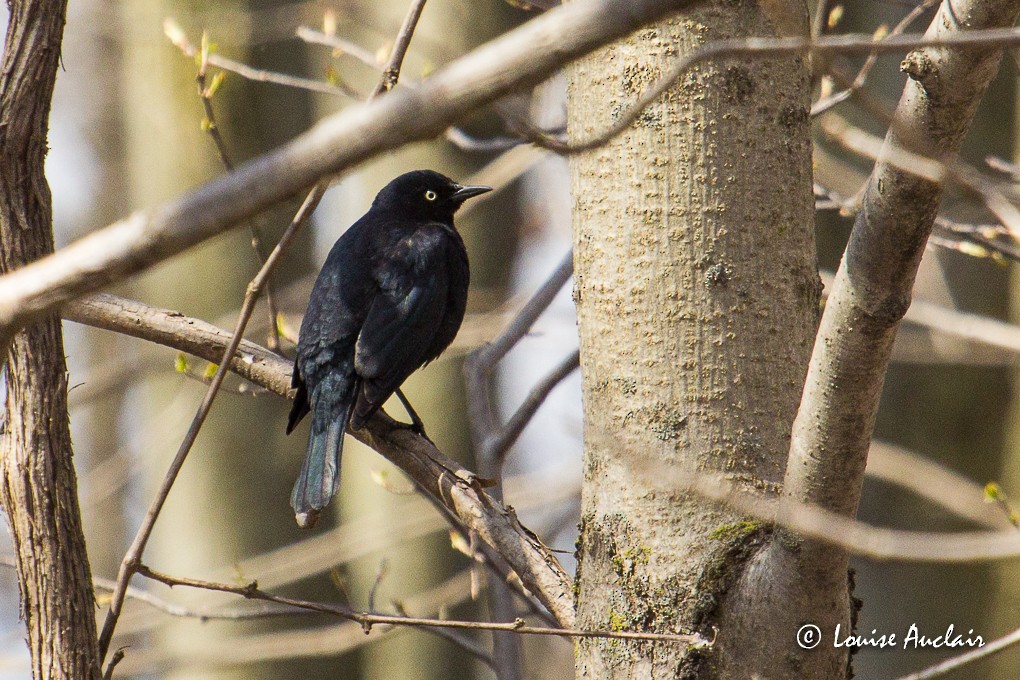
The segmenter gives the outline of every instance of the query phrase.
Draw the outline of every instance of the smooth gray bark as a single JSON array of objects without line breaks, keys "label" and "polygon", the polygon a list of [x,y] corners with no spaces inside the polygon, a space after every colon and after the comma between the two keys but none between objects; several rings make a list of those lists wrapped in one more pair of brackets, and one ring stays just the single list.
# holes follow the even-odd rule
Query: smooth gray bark
[{"label": "smooth gray bark", "polygon": [[[943,184],[910,173],[910,165],[897,158],[905,151],[952,163],[987,85],[997,72],[1002,50],[929,48],[910,53],[900,66],[909,77],[886,138],[883,154],[871,175],[849,243],[827,301],[794,429],[783,495],[851,517],[856,514],[878,403],[898,324],[909,307],[915,275],[942,198]],[[740,599],[730,610],[743,625],[765,631],[764,648],[772,650],[762,661],[773,674],[794,672],[804,678],[832,678],[848,665],[846,649],[831,645],[836,623],[848,631],[856,617],[851,602],[840,593],[846,587],[849,555],[845,550],[781,533],[747,571],[738,591]],[[958,30],[1012,26],[1020,10],[1018,1],[960,0],[942,5],[928,32],[929,37],[945,36]],[[808,653],[791,645],[789,633],[807,622],[817,625],[826,637],[822,645]],[[783,643],[782,633],[786,633],[786,654],[777,653]]]},{"label": "smooth gray bark", "polygon": [[[585,454],[577,601],[579,625],[631,630],[720,632],[715,649],[692,654],[678,645],[580,641],[577,648],[578,677],[705,677],[722,668],[724,677],[749,677],[759,669],[730,663],[736,646],[757,644],[754,631],[722,626],[718,607],[754,549],[767,538],[768,529],[679,491],[665,492],[655,478],[677,469],[722,472],[746,489],[775,493],[783,476],[790,431],[802,387],[817,316],[819,287],[814,255],[808,72],[801,57],[714,61],[689,70],[659,103],[646,110],[626,133],[603,148],[573,159],[575,263],[585,422]],[[681,56],[710,40],[781,33],[753,3],[719,3],[676,20],[661,23],[578,62],[570,71],[570,139],[589,139]],[[793,18],[806,30],[806,8],[795,3]]]}]

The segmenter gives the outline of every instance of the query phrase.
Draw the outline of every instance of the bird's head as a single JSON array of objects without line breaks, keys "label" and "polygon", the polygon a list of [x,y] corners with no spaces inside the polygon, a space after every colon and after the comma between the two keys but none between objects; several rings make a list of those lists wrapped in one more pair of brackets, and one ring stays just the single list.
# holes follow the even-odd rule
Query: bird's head
[{"label": "bird's head", "polygon": [[396,209],[410,217],[439,221],[451,221],[454,214],[467,199],[491,191],[491,187],[479,185],[462,185],[439,173],[428,170],[417,170],[400,175],[383,188],[376,197],[372,207]]}]

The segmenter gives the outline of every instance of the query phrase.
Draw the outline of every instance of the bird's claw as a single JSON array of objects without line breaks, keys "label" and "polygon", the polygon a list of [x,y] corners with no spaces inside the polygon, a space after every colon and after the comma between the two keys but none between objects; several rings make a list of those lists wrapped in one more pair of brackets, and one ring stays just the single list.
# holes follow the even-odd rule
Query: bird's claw
[{"label": "bird's claw", "polygon": [[421,421],[415,421],[411,423],[398,422],[400,427],[410,430],[421,437],[434,444],[430,437],[426,433],[424,425]]}]

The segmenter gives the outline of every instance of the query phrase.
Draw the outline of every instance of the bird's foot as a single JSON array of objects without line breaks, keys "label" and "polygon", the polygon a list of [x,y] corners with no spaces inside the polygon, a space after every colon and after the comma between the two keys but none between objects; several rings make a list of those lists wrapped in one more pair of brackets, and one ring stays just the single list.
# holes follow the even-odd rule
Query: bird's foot
[{"label": "bird's foot", "polygon": [[400,427],[411,431],[434,444],[431,439],[426,433],[424,425],[420,420],[416,419],[413,423],[405,423],[398,421]]},{"label": "bird's foot", "polygon": [[395,392],[396,395],[401,402],[412,421],[411,424],[401,423],[406,427],[425,439],[434,444],[425,432],[425,428],[422,420],[410,403],[406,396],[403,394],[402,390],[398,388]]}]

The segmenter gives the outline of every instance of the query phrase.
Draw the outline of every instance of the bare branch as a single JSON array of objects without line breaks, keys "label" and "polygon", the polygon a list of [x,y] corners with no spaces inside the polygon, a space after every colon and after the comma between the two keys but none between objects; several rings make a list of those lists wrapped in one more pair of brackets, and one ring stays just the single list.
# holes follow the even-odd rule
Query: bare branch
[{"label": "bare branch", "polygon": [[[482,647],[466,636],[452,630],[441,628],[425,628],[427,631],[445,639],[479,660],[495,672],[496,666],[492,656]],[[408,615],[402,603],[396,602],[392,604],[399,615],[403,616],[408,616]]]},{"label": "bare branch", "polygon": [[[242,620],[307,614],[308,610],[285,606],[262,606],[257,608],[247,607],[243,609],[227,610],[220,608],[196,609],[170,602],[148,591],[131,586],[127,591],[127,598],[147,605],[170,616],[181,618],[193,618],[201,620]],[[113,591],[116,587],[116,580],[93,576],[95,590]],[[13,555],[0,555],[0,565],[12,568],[16,567]]]},{"label": "bare branch", "polygon": [[[499,426],[489,395],[489,382],[493,368],[528,331],[537,319],[551,303],[573,272],[573,252],[568,252],[562,262],[498,337],[469,354],[463,367],[469,396],[469,417],[482,474],[498,479],[500,463],[497,459],[500,452],[511,445],[535,411],[523,412],[513,426],[517,432],[509,432]],[[552,382],[546,390],[547,394],[565,375]],[[536,410],[541,403],[540,399],[534,406]]]},{"label": "bare branch", "polygon": [[[825,309],[793,435],[784,495],[816,503],[838,513],[852,515],[856,509],[878,400],[898,322],[907,311],[916,270],[941,199],[942,184],[921,178],[885,161],[886,153],[872,175],[855,228]],[[986,49],[978,51],[929,51],[925,57],[931,70],[909,81],[885,145],[895,153],[904,148],[913,151],[919,148],[918,140],[902,138],[904,129],[929,140],[922,149],[925,156],[943,158],[956,153],[986,85],[997,70],[1002,50]],[[1020,8],[1015,2],[1009,10],[991,9],[978,2],[967,2],[972,29],[984,22],[1012,24]],[[944,28],[946,21],[941,11],[933,23],[932,40],[975,35],[974,31],[957,34]]]},{"label": "bare branch", "polygon": [[562,628],[548,628],[529,626],[521,618],[511,622],[482,622],[388,615],[359,611],[343,606],[310,601],[276,595],[262,591],[255,582],[241,586],[173,576],[153,570],[145,565],[139,565],[138,574],[172,587],[179,586],[236,594],[246,598],[279,603],[348,619],[361,624],[368,633],[374,625],[425,626],[461,630],[480,630],[503,631],[526,635],[538,635],[577,638],[623,639],[679,643],[698,648],[709,647],[713,643],[696,634],[669,634],[600,630],[585,630]]},{"label": "bare branch", "polygon": [[[63,317],[69,320],[161,344],[213,362],[220,360],[231,336],[229,332],[199,319],[187,317],[176,311],[153,307],[133,300],[100,293],[69,303],[63,310]],[[242,340],[229,368],[240,376],[277,394],[286,396],[290,388],[291,362],[250,341]]]},{"label": "bare branch", "polygon": [[[570,579],[554,557],[501,504],[483,492],[473,474],[443,455],[430,443],[380,414],[363,430],[352,434],[378,451],[403,470],[438,503],[451,510],[509,563],[527,588],[537,596],[562,625],[572,626],[573,610]],[[79,320],[181,349],[211,361],[221,360],[231,334],[198,320],[164,310],[146,311],[145,305],[103,295],[87,300],[70,307],[71,312]],[[241,344],[242,354],[231,361],[231,367],[240,375],[281,396],[290,397],[291,362],[251,343]],[[149,322],[156,326],[151,332],[144,328]]]},{"label": "bare branch", "polygon": [[[928,245],[952,249],[970,256],[1004,258],[1020,262],[1020,246],[1017,238],[1007,227],[1000,223],[962,223],[940,215],[935,218],[933,235],[929,238]],[[845,216],[856,213],[860,196],[845,198],[837,192],[815,183],[816,210],[839,210],[841,215]],[[998,202],[1006,197],[987,179],[973,188],[979,193],[990,189],[998,195],[991,200]]]},{"label": "bare branch", "polygon": [[[350,621],[331,625],[320,625],[255,634],[249,631],[229,639],[208,639],[179,649],[137,650],[124,664],[128,673],[150,673],[152,668],[172,667],[186,674],[193,666],[220,666],[263,661],[342,654],[378,640],[385,635],[411,630],[407,627],[375,626],[367,636],[361,624]],[[443,608],[455,606],[467,599],[469,577],[465,570],[437,585],[406,598],[403,603],[412,612],[441,612]],[[431,632],[437,629],[424,628],[419,630]],[[287,607],[292,611],[299,611],[292,607]],[[319,613],[303,610],[314,615]]]},{"label": "bare branch", "polygon": [[[1006,195],[1003,189],[976,169],[959,159],[944,156],[940,159],[919,149],[886,146],[882,139],[852,125],[843,118],[834,115],[825,118],[820,127],[824,133],[848,149],[871,160],[880,160],[898,172],[914,175],[920,179],[940,184],[948,180],[952,180],[979,197],[987,209],[999,219],[1002,225],[1014,239],[1020,238],[1020,211]],[[892,131],[902,135],[913,134],[908,127]],[[870,109],[881,117],[883,112],[873,105]]]},{"label": "bare branch", "polygon": [[[174,20],[169,18],[164,20],[164,34],[188,57],[200,56],[199,66],[196,76],[197,92],[205,113],[204,126],[215,144],[222,163],[227,172],[233,172],[235,167],[218,126],[212,102],[212,98],[218,81],[214,80],[213,85],[207,86],[207,74],[208,66],[215,61],[215,55],[210,53],[208,35],[203,33],[201,50],[197,51]],[[271,330],[267,336],[269,349],[279,354],[278,310],[272,290],[271,280],[267,280],[265,288]],[[254,218],[248,225],[252,238],[251,243],[261,266],[264,266],[267,256]]]},{"label": "bare branch", "polygon": [[391,91],[398,81],[403,61],[425,4],[426,0],[413,0],[400,29],[389,58],[383,69],[383,76],[374,90],[372,97],[375,97],[385,92]]},{"label": "bare branch", "polygon": [[[101,675],[93,610],[94,594],[78,496],[67,404],[68,383],[60,319],[50,315],[19,333],[0,331],[0,380],[4,385],[0,404],[0,503],[13,547],[18,579],[19,609],[34,679],[73,678],[97,680]],[[66,0],[12,0],[7,3],[5,43],[0,61],[0,246],[0,272],[20,271],[29,263],[52,254],[54,247],[52,198],[44,167],[49,144],[49,122],[55,78],[60,60],[67,9]]]},{"label": "bare branch", "polygon": [[[342,82],[335,85],[324,82],[256,68],[214,53],[203,53],[203,60],[215,67],[234,73],[248,80],[269,83],[337,96],[343,96],[360,99],[358,93]],[[165,18],[163,25],[165,35],[185,54],[192,57],[199,53],[189,42],[183,30],[174,18]]]},{"label": "bare branch", "polygon": [[[631,467],[654,489],[690,492],[719,503],[738,513],[771,523],[797,534],[872,560],[952,564],[975,563],[1020,557],[1020,532],[1014,528],[992,531],[937,532],[888,529],[852,519],[817,505],[788,497],[779,498],[746,491],[724,475],[706,472],[672,463],[669,467],[641,452],[630,452],[641,464]],[[810,545],[806,542],[796,542],[796,537],[788,536],[801,551]]]},{"label": "bare branch", "polygon": [[675,0],[595,0],[567,4],[544,14],[454,62],[413,89],[399,89],[368,104],[345,109],[289,143],[168,204],[140,212],[85,237],[56,254],[0,278],[0,342],[8,338],[16,328],[75,297],[91,292],[172,256],[227,229],[327,177],[336,175],[375,155],[411,142],[432,138],[469,113],[507,93],[540,82],[566,62],[654,20],[695,3]]},{"label": "bare branch", "polygon": [[563,359],[549,374],[533,387],[525,400],[505,425],[485,441],[485,446],[497,459],[501,465],[510,448],[515,442],[554,388],[579,367],[579,351],[575,350],[572,354]]},{"label": "bare branch", "polygon": [[296,29],[296,36],[307,43],[327,46],[332,48],[340,53],[349,55],[376,71],[382,71],[382,66],[373,52],[357,44],[339,37],[321,32],[305,26],[301,26]]},{"label": "bare branch", "polygon": [[926,47],[964,47],[975,50],[987,50],[991,47],[1007,47],[1020,44],[1020,31],[1012,29],[987,29],[945,34],[936,37],[909,35],[891,36],[877,43],[873,36],[854,34],[823,37],[814,41],[800,37],[736,39],[713,41],[682,59],[615,119],[611,126],[589,139],[570,143],[546,135],[526,121],[513,121],[516,132],[535,145],[565,155],[583,153],[602,146],[630,127],[646,108],[660,99],[677,81],[683,73],[700,63],[712,59],[748,56],[773,56],[787,54],[806,54],[814,57],[838,54],[871,53],[877,54],[898,53]]},{"label": "bare branch", "polygon": [[920,671],[902,676],[897,680],[928,680],[946,675],[975,661],[981,660],[1006,650],[1020,643],[1020,628],[1007,635],[987,643],[983,646],[951,658]]},{"label": "bare branch", "polygon": [[573,274],[573,252],[568,252],[557,268],[548,279],[521,310],[500,336],[475,352],[475,357],[472,361],[480,370],[487,371],[506,355],[509,351],[530,329],[534,323],[550,304]]},{"label": "bare branch", "polygon": [[921,455],[894,445],[876,440],[871,444],[866,472],[869,477],[887,482],[908,490],[958,517],[992,529],[1007,530],[1012,526],[1006,514],[988,502],[983,487],[968,478]]},{"label": "bare branch", "polygon": [[[847,523],[856,514],[882,386],[887,371],[897,327],[910,306],[912,285],[942,197],[944,177],[933,181],[901,168],[893,159],[904,151],[930,159],[955,159],[984,91],[997,71],[1003,50],[973,39],[997,35],[1008,41],[1020,39],[1020,33],[1011,29],[979,31],[989,26],[1012,26],[1020,12],[1020,2],[957,1],[951,7],[943,2],[922,42],[947,46],[914,51],[902,63],[909,77],[887,135],[884,149],[870,178],[856,222],[822,316],[792,434],[782,494],[784,500],[816,506],[827,515],[825,531],[837,531],[836,517]],[[833,590],[845,584],[850,552],[844,543],[838,547],[812,540],[793,543],[778,539],[770,544],[761,568],[774,575],[763,594],[797,592],[807,584],[827,583]],[[887,558],[978,559],[999,554],[1018,536],[960,534],[947,536],[882,533],[877,542],[853,547]],[[818,600],[795,602],[784,613],[784,620],[827,620],[832,608]],[[895,35],[873,46],[882,50],[915,38]],[[955,30],[947,11],[966,18],[966,30]]]},{"label": "bare branch", "polygon": [[[845,101],[864,86],[871,71],[877,62],[878,54],[873,51],[868,57],[852,81],[845,89],[827,96],[814,103],[811,108],[811,116],[816,117]],[[911,10],[892,30],[888,35],[881,38],[886,40],[890,36],[901,35],[915,21],[941,0],[925,0]],[[816,37],[825,32],[813,32]],[[817,29],[818,25],[816,20],[815,28]],[[823,92],[825,89],[825,84],[823,84]],[[828,0],[823,0],[824,4]],[[822,15],[817,15],[816,19]]]}]

